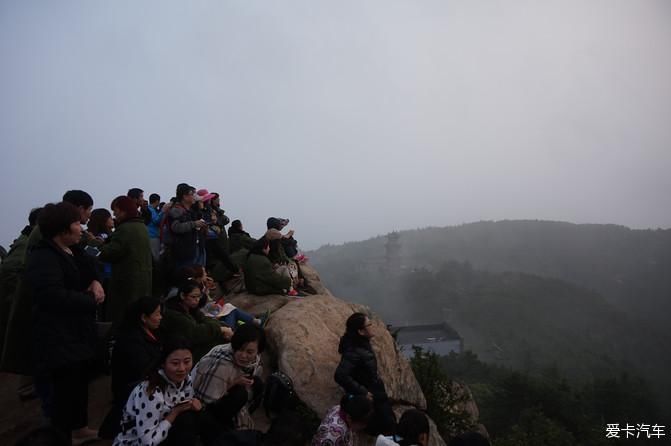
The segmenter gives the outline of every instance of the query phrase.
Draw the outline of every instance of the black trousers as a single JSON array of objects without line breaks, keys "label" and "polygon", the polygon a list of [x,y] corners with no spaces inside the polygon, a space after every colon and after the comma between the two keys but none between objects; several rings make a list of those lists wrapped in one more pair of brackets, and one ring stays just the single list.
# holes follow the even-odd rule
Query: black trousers
[{"label": "black trousers", "polygon": [[385,435],[392,435],[396,433],[396,418],[393,412],[391,404],[387,396],[374,397],[373,404],[374,412],[365,430],[368,434],[376,436],[380,434]]},{"label": "black trousers", "polygon": [[71,438],[71,431],[88,426],[88,368],[89,364],[86,360],[61,366],[51,372],[52,396],[52,424],[69,438]]}]

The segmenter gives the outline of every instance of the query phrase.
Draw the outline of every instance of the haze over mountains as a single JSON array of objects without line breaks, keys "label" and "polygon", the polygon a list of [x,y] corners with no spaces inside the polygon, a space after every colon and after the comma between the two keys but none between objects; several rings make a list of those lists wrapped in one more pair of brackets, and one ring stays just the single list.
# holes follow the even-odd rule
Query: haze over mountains
[{"label": "haze over mountains", "polygon": [[667,406],[671,388],[665,381],[671,356],[667,347],[671,337],[671,327],[665,322],[671,306],[671,230],[635,230],[615,225],[581,225],[561,222],[527,221],[480,222],[451,227],[400,231],[398,240],[399,260],[389,260],[385,247],[387,236],[336,246],[325,246],[310,253],[311,259],[332,293],[367,304],[389,322],[431,323],[446,319],[464,337],[466,349],[471,349],[486,361],[533,373],[551,366],[577,381],[625,372],[644,377],[659,395],[667,395],[658,402]]}]

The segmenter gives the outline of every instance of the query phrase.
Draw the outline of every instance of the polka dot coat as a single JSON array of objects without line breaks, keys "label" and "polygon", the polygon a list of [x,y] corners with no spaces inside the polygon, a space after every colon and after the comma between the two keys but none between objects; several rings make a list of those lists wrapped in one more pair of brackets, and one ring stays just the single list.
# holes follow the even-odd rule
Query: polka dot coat
[{"label": "polka dot coat", "polygon": [[144,381],[136,386],[131,393],[123,410],[122,421],[122,429],[114,441],[113,446],[154,446],[159,444],[167,438],[171,423],[165,419],[176,404],[193,398],[193,389],[190,376],[179,387],[169,381],[161,369],[160,373],[166,382],[165,389],[156,388],[151,396],[147,393],[148,382]]}]

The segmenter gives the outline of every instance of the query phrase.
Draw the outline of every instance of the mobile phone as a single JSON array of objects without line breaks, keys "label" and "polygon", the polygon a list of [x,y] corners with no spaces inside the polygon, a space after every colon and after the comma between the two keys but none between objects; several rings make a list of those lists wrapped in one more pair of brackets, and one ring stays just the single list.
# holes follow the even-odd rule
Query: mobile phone
[{"label": "mobile phone", "polygon": [[87,245],[84,249],[85,252],[89,255],[93,257],[97,257],[99,256],[101,251],[96,247],[89,245]]}]

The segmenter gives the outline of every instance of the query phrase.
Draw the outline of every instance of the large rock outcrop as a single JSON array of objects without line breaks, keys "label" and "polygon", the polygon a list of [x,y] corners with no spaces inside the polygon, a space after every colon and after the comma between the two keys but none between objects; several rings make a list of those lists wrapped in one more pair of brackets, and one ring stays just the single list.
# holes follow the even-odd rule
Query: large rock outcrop
[{"label": "large rock outcrop", "polygon": [[[314,294],[301,298],[282,296],[255,296],[244,293],[231,297],[231,303],[251,313],[261,314],[268,310],[272,311],[266,330],[270,355],[277,368],[292,377],[298,397],[320,417],[324,416],[328,409],[337,404],[343,393],[332,377],[341,357],[337,350],[340,338],[343,334],[346,320],[354,311],[371,312],[368,308],[360,305],[348,303],[333,296],[321,282],[316,271],[307,265],[302,265],[301,270]],[[408,362],[398,349],[383,321],[371,313],[376,335],[371,341],[377,357],[379,373],[398,414],[408,407],[426,409],[426,400]],[[431,422],[433,434],[430,445],[435,446],[445,444],[435,428],[435,424]],[[370,444],[371,438],[362,437],[357,440],[357,444]]]}]

